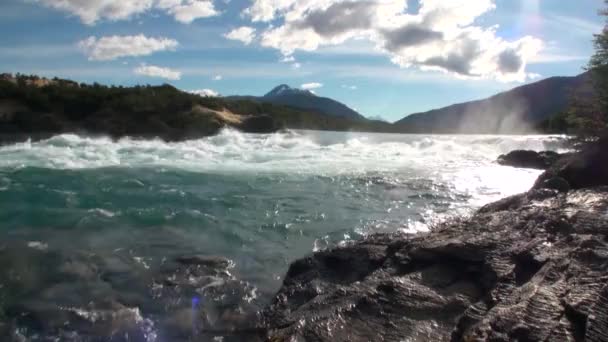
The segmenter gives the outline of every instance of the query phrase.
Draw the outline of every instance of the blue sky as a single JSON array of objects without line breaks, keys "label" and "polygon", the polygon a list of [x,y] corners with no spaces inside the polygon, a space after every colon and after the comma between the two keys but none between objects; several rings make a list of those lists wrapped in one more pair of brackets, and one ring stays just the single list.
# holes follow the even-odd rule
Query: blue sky
[{"label": "blue sky", "polygon": [[92,0],[3,0],[0,6],[0,71],[56,76],[87,82],[128,85],[169,83],[188,91],[204,90],[226,95],[261,95],[281,83],[312,89],[319,95],[337,99],[367,116],[380,116],[391,121],[397,120],[408,114],[484,97],[545,77],[580,74],[592,51],[592,34],[601,31],[603,20],[596,14],[603,4],[602,0],[383,0]]}]

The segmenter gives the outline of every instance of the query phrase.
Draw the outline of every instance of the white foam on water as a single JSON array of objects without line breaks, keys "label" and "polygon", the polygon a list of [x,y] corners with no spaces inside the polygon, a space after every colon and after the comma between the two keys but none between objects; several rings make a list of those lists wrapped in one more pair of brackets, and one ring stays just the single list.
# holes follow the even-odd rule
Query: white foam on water
[{"label": "white foam on water", "polygon": [[495,199],[527,190],[540,172],[499,166],[494,162],[499,155],[517,149],[543,150],[555,148],[560,137],[554,136],[413,135],[296,131],[289,131],[272,134],[246,134],[226,129],[216,136],[196,140],[169,143],[159,140],[139,140],[124,138],[117,141],[101,137],[86,137],[67,134],[36,142],[29,142],[0,147],[0,168],[16,169],[26,167],[37,167],[55,169],[91,169],[109,167],[179,169],[196,172],[222,173],[268,173],[307,174],[329,176],[373,173],[401,179],[420,177],[442,181],[453,186],[455,190],[473,195],[481,205]]},{"label": "white foam on water", "polygon": [[172,143],[167,143],[160,140],[138,140],[124,138],[114,142],[108,138],[95,138],[66,134],[38,142],[29,142],[0,147],[0,167],[24,167],[29,166],[59,169],[75,169],[120,166],[134,167],[143,166],[162,166],[204,171],[294,171],[336,173],[382,169],[393,170],[414,164],[433,165],[447,165],[465,160],[472,162],[492,161],[500,154],[516,149],[544,150],[547,142],[554,141],[557,137],[541,136],[438,136],[292,131],[264,135],[246,134],[231,130],[224,130],[218,135],[203,139]]}]

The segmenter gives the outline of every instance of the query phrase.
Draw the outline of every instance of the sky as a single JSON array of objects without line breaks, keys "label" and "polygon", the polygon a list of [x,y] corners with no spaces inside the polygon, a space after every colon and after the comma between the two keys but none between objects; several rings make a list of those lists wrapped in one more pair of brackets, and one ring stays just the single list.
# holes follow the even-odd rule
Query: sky
[{"label": "sky", "polygon": [[581,73],[593,51],[592,36],[602,30],[604,21],[597,13],[604,6],[602,0],[1,0],[0,8],[0,72],[21,73],[72,79],[80,82],[122,85],[169,83],[180,89],[207,95],[263,95],[279,84],[306,89],[342,102],[366,116],[396,121],[409,114],[485,97],[527,83],[554,76],[572,76]]}]

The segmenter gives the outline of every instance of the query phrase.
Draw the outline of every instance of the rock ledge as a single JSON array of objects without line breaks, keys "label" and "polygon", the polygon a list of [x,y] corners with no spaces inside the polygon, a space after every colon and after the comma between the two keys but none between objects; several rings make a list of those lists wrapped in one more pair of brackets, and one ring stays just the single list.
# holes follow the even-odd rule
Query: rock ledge
[{"label": "rock ledge", "polygon": [[377,235],[349,246],[315,254],[292,265],[274,302],[264,313],[270,341],[518,341],[608,341],[608,186],[562,193],[549,189],[538,189],[499,201],[483,208],[469,219],[449,222],[430,233],[413,236],[401,235]]}]

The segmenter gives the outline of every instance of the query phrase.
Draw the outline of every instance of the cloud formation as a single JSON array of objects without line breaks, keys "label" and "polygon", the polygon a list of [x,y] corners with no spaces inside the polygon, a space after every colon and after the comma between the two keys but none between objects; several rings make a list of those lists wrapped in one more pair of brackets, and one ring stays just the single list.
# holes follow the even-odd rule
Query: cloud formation
[{"label": "cloud formation", "polygon": [[68,13],[79,18],[85,25],[94,25],[100,20],[116,21],[129,19],[136,15],[144,13],[153,10],[160,10],[174,17],[175,20],[184,23],[190,23],[199,18],[204,18],[218,15],[219,13],[215,8],[212,0],[33,0],[48,7]]},{"label": "cloud formation", "polygon": [[169,8],[168,12],[174,16],[175,20],[179,21],[179,22],[188,24],[199,18],[205,18],[215,16],[220,13],[215,9],[213,2],[209,1],[191,0],[186,1],[182,1],[182,3]]},{"label": "cloud formation", "polygon": [[181,80],[181,72],[168,68],[161,67],[152,65],[147,65],[143,64],[133,70],[135,74],[149,77],[162,78],[170,80]]},{"label": "cloud formation", "polygon": [[159,38],[147,37],[142,34],[133,36],[109,36],[98,38],[92,36],[78,43],[79,48],[87,55],[88,59],[92,61],[108,61],[123,57],[144,56],[161,51],[172,51],[178,46],[178,42],[172,39],[160,37]]},{"label": "cloud formation", "polygon": [[314,51],[324,46],[335,46],[354,39],[368,40],[381,52],[389,56],[392,62],[404,68],[414,67],[424,70],[435,70],[467,78],[491,78],[503,81],[525,81],[528,77],[526,70],[527,63],[542,49],[542,41],[529,36],[509,41],[497,36],[496,26],[484,27],[478,24],[477,18],[497,8],[493,0],[420,0],[420,7],[415,14],[407,12],[408,0],[253,0],[253,4],[242,13],[254,22],[273,22],[260,35],[262,46],[277,49],[285,56],[291,56],[297,51]]},{"label": "cloud formation", "polygon": [[323,87],[323,84],[321,83],[314,82],[312,83],[306,83],[301,85],[301,89],[308,90],[317,89]]},{"label": "cloud formation", "polygon": [[232,40],[240,41],[246,45],[248,45],[252,43],[256,36],[255,33],[256,30],[252,27],[242,26],[229,32],[224,35],[225,38]]},{"label": "cloud formation", "polygon": [[211,89],[202,89],[198,90],[194,90],[189,92],[203,97],[219,97],[220,95],[219,93]]}]

